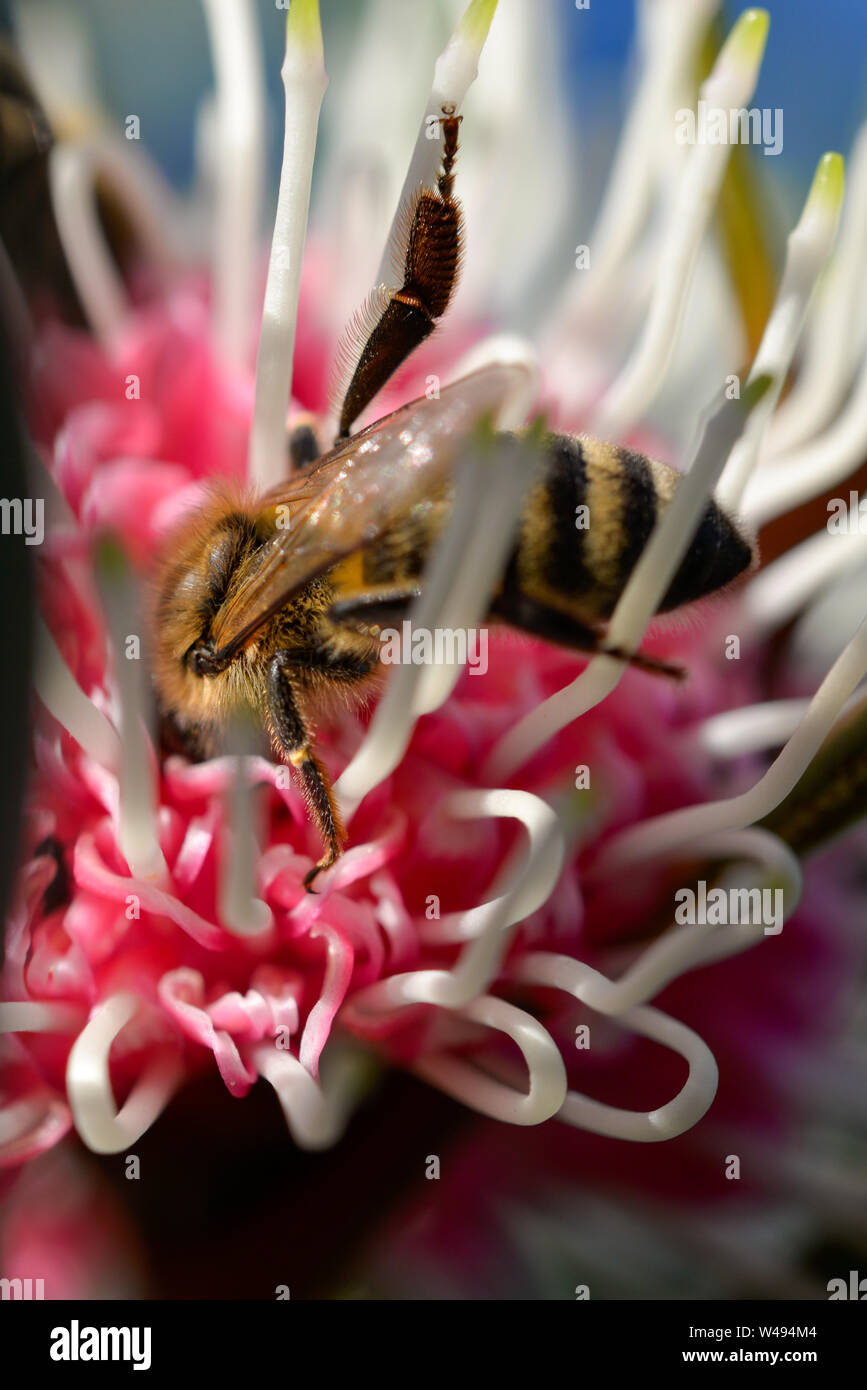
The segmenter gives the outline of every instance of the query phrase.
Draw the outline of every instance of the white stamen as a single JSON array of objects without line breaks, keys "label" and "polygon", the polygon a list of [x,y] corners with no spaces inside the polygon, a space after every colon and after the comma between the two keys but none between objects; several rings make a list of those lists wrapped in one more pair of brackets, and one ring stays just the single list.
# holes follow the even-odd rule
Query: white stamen
[{"label": "white stamen", "polygon": [[78,138],[108,124],[109,118],[99,93],[94,51],[87,28],[73,8],[52,0],[14,0],[13,15],[15,37],[35,91],[53,129],[58,130],[64,139]]},{"label": "white stamen", "polygon": [[[432,632],[444,626],[442,615],[461,605],[463,613],[482,612],[504,561],[537,451],[531,443],[519,442],[511,448],[491,448],[491,441],[468,442],[456,469],[457,491],[449,519],[426,573],[423,589],[410,614],[411,627]],[[334,787],[343,813],[349,819],[366,794],[388,776],[405,753],[418,715],[438,707],[453,687],[458,671],[399,664],[394,670],[361,747]],[[487,507],[496,504],[501,530],[492,532],[492,542],[483,548],[472,544],[482,499]],[[515,406],[511,395],[507,400],[507,409]],[[522,381],[522,373],[515,371],[516,383]]]},{"label": "white stamen", "polygon": [[[583,986],[581,998],[591,1007],[605,1013],[616,1015],[655,996],[670,982],[690,970],[740,953],[765,939],[764,924],[729,924],[718,926],[698,924],[671,927],[648,947],[619,980],[613,982],[602,977]],[[688,851],[698,857],[732,858],[736,861],[721,874],[716,884],[724,889],[772,883],[782,888],[786,919],[794,912],[802,892],[802,876],[798,858],[780,838],[760,826],[718,833],[690,842]]]},{"label": "white stamen", "polygon": [[[727,401],[705,425],[691,469],[680,482],[671,501],[656,524],[616,606],[609,625],[606,643],[630,652],[637,649],[647,625],[657,609],[688,548],[708,499],[747,417],[767,383],[765,378],[758,387],[746,388],[741,399]],[[562,689],[528,714],[495,746],[481,774],[488,781],[501,781],[542,747],[554,734],[607,697],[619,683],[625,671],[624,663],[604,655],[597,655],[571,685]]]},{"label": "white stamen", "polygon": [[220,847],[218,897],[218,919],[228,932],[243,938],[256,937],[269,930],[273,922],[271,910],[256,894],[257,867],[261,851],[256,801],[257,789],[250,785],[250,764],[253,756],[254,734],[241,719],[236,719],[229,734],[231,745],[237,752],[234,775],[228,786],[228,826]]},{"label": "white stamen", "polygon": [[86,159],[93,186],[98,178],[110,185],[112,193],[122,201],[125,215],[129,218],[147,263],[158,272],[164,285],[169,284],[175,274],[185,266],[188,258],[184,251],[178,249],[178,233],[184,215],[182,205],[158,167],[143,147],[110,133],[97,132],[76,147]]},{"label": "white stamen", "polygon": [[251,323],[250,315],[257,258],[259,216],[264,172],[264,99],[261,46],[254,9],[249,0],[203,0],[212,51],[216,85],[216,137],[219,153],[213,260],[214,328],[216,345],[225,362],[238,367],[246,362]]},{"label": "white stamen", "polygon": [[606,296],[614,278],[643,227],[658,173],[659,155],[665,141],[672,144],[671,121],[676,100],[684,88],[690,87],[697,46],[718,6],[718,0],[701,0],[686,7],[678,0],[641,0],[637,10],[640,71],[624,125],[618,141],[613,165],[589,241],[593,256],[592,273],[578,278],[553,327],[554,337],[566,329],[575,332],[575,319]]},{"label": "white stamen", "polygon": [[61,1140],[70,1128],[70,1118],[66,1104],[59,1098],[42,1093],[38,1099],[23,1098],[0,1107],[0,1150],[6,1165],[45,1151]]},{"label": "white stamen", "polygon": [[133,580],[125,556],[115,543],[106,541],[100,546],[97,558],[97,577],[115,657],[114,663],[121,723],[119,781],[118,843],[134,877],[160,882],[168,879],[168,869],[158,840],[157,803],[152,746],[147,729],[148,695],[146,681],[147,657],[142,640]]},{"label": "white stamen", "polygon": [[451,375],[454,382],[489,365],[517,365],[523,373],[516,381],[515,387],[506,398],[498,411],[497,428],[504,431],[518,430],[523,424],[539,390],[540,374],[538,353],[530,341],[515,334],[504,333],[492,335],[479,341],[459,359]]},{"label": "white stamen", "polygon": [[114,347],[129,311],[129,303],[122,279],[112,259],[99,222],[90,163],[82,147],[71,145],[56,145],[49,154],[49,178],[53,210],[64,253],[78,294],[94,334],[108,351]]},{"label": "white stamen", "polygon": [[94,760],[104,766],[114,770],[120,766],[121,748],[119,736],[109,721],[81,689],[64,661],[56,644],[41,615],[36,616],[36,657],[34,680],[36,692],[50,713]]},{"label": "white stamen", "polygon": [[287,475],[286,423],[290,400],[300,284],[319,112],[327,85],[318,0],[294,0],[287,16],[285,57],[281,71],[285,92],[285,127],[282,168],[257,355],[254,410],[248,450],[248,477],[257,488],[265,492]]},{"label": "white stamen", "polygon": [[[616,1014],[617,1023],[642,1036],[651,1038],[683,1056],[689,1064],[689,1076],[677,1096],[666,1104],[649,1112],[627,1111],[589,1098],[575,1091],[568,1092],[558,1116],[559,1120],[589,1131],[636,1142],[655,1142],[675,1137],[693,1126],[705,1113],[714,1099],[718,1083],[718,1069],[712,1053],[700,1037],[689,1028],[655,1008],[635,1006]],[[586,1002],[587,985],[596,982],[608,984],[607,978],[579,960],[551,953],[531,953],[516,961],[510,972],[512,978],[528,984],[561,989]]]},{"label": "white stamen", "polygon": [[126,1150],[142,1136],[163,1110],[182,1079],[183,1068],[180,1056],[174,1048],[161,1050],[137,1082],[121,1109],[116,1108],[109,1075],[109,1055],[112,1044],[125,1025],[133,1019],[140,1005],[138,998],[131,993],[119,993],[109,997],[99,1005],[70,1050],[66,1072],[67,1095],[77,1131],[85,1144],[96,1153],[117,1153]]},{"label": "white stamen", "polygon": [[867,618],[832,667],[814,696],[800,725],[766,773],[751,789],[737,796],[700,805],[689,806],[651,819],[630,828],[614,838],[600,852],[596,867],[609,872],[640,861],[665,855],[695,839],[750,825],[766,816],[788,795],[808,767],[855,688],[867,672],[867,622]]},{"label": "white stamen", "polygon": [[[809,700],[805,698],[773,701],[726,711],[705,720],[693,736],[695,744],[706,752],[717,758],[738,757],[782,746],[795,731],[809,707]],[[859,703],[860,695],[857,689],[841,711],[841,719]]]},{"label": "white stamen", "polygon": [[865,356],[846,406],[831,426],[812,441],[787,454],[783,461],[756,474],[746,492],[742,510],[748,524],[757,528],[846,479],[862,463],[867,442],[867,354]]},{"label": "white stamen", "polygon": [[338,70],[333,92],[324,112],[324,160],[317,161],[319,175],[314,193],[314,223],[333,229],[333,260],[337,281],[335,292],[317,307],[327,319],[335,346],[343,338],[346,325],[375,283],[380,252],[388,235],[392,209],[406,171],[406,134],[418,120],[419,95],[430,84],[431,56],[441,46],[449,21],[438,6],[407,6],[406,0],[372,0],[359,8],[355,30],[344,33],[340,52],[341,28],[336,28],[333,64]]},{"label": "white stamen", "polygon": [[860,618],[867,608],[864,597],[867,590],[867,564],[863,563],[859,567],[837,578],[819,594],[799,617],[791,633],[787,654],[791,668],[815,682],[828,667],[838,653],[854,633]]},{"label": "white stamen", "polygon": [[[385,203],[383,187],[385,171],[377,153],[371,152],[348,162],[334,191],[334,284],[325,304],[319,306],[335,345],[340,345],[345,339],[347,325],[365,302],[376,268],[371,261],[371,228],[381,220],[379,214]],[[337,429],[336,412],[330,416],[324,429],[325,438],[332,437]]]},{"label": "white stamen", "polygon": [[738,509],[745,488],[758,460],[762,443],[792,361],[815,286],[833,246],[843,198],[844,168],[842,157],[828,152],[820,161],[801,218],[789,237],[784,272],[775,302],[749,375],[749,382],[764,373],[772,377],[775,383],[751,417],[727,464],[718,489],[719,500],[732,512]]},{"label": "white stamen", "polygon": [[467,92],[477,74],[478,63],[497,4],[497,0],[470,0],[446,47],[439,56],[435,66],[433,84],[376,278],[376,283],[389,283],[395,248],[398,243],[402,209],[420,186],[431,187],[435,185],[442,155],[442,140],[429,138],[429,122],[439,120],[444,105],[453,107],[458,114]]},{"label": "white stamen", "polygon": [[[565,246],[572,240],[575,210],[580,202],[580,158],[575,158],[574,116],[566,83],[539,80],[539,75],[559,71],[562,37],[558,24],[547,23],[538,6],[508,3],[500,8],[486,40],[484,61],[463,106],[468,120],[462,132],[456,187],[468,229],[452,322],[500,322],[535,332],[551,311],[547,295]],[[503,172],[507,170],[520,170],[521,197],[515,198],[515,181]]]},{"label": "white stamen", "polygon": [[347,1011],[361,1015],[397,1009],[412,1003],[425,1003],[461,1010],[491,985],[498,973],[514,927],[545,903],[558,880],[564,857],[563,839],[556,813],[545,803],[528,792],[501,789],[495,791],[458,793],[447,800],[444,811],[466,819],[482,816],[513,817],[522,821],[530,838],[529,850],[516,865],[514,856],[501,872],[493,899],[463,913],[449,914],[441,940],[468,940],[468,944],[451,970],[418,970],[390,976],[371,985],[354,995]]},{"label": "white stamen", "polygon": [[773,747],[781,747],[797,727],[809,704],[807,698],[771,701],[726,711],[705,720],[694,735],[695,744],[713,757],[724,758],[743,756]]},{"label": "white stamen", "polygon": [[276,1092],[290,1132],[296,1143],[305,1150],[319,1150],[331,1147],[342,1135],[368,1069],[363,1055],[357,1049],[344,1046],[332,1039],[321,1058],[322,1081],[318,1083],[295,1056],[271,1043],[262,1043],[252,1052],[255,1068],[272,1086]]},{"label": "white stamen", "polygon": [[0,1033],[14,1033],[27,1032],[53,1034],[78,1033],[86,1019],[86,1011],[82,1005],[52,1002],[21,1001],[0,1004]]},{"label": "white stamen", "polygon": [[[724,175],[731,148],[729,144],[697,143],[693,148],[682,177],[663,242],[661,262],[644,331],[636,349],[604,397],[593,418],[591,432],[605,439],[623,438],[649,406],[663,380],[675,346],[700,246]],[[748,10],[738,19],[699,94],[708,107],[734,111],[749,104],[758,78],[767,35],[768,15],[764,10]]]},{"label": "white stamen", "polygon": [[415,1062],[412,1071],[454,1098],[482,1113],[505,1122],[520,1125],[534,1125],[543,1123],[559,1111],[566,1097],[567,1081],[565,1068],[561,1054],[547,1031],[527,1013],[500,999],[486,995],[473,1000],[458,1012],[461,1017],[494,1029],[511,1037],[521,1050],[529,1073],[529,1092],[523,1093],[495,1079],[472,1063],[449,1053],[428,1053]]},{"label": "white stamen", "polygon": [[147,157],[111,136],[95,135],[84,141],[55,145],[49,153],[49,186],[59,235],[75,287],[94,334],[108,351],[114,351],[130,308],[126,287],[113,259],[100,221],[96,196],[97,175],[108,181],[123,204],[149,262],[168,280],[179,264],[170,230],[176,219],[173,197]]},{"label": "white stamen", "polygon": [[[445,814],[463,818],[491,816],[516,818],[522,821],[530,838],[529,853],[518,860],[513,856],[498,875],[493,898],[470,909],[445,914],[438,920],[423,923],[418,931],[426,945],[477,940],[487,933],[512,927],[542,906],[557,883],[565,853],[562,831],[557,816],[549,806],[530,793],[508,789],[493,791],[472,791],[455,793],[447,798],[442,808]],[[494,978],[499,957],[492,951],[479,978],[478,991],[488,987]],[[471,968],[474,957],[461,958],[455,974]],[[491,924],[499,914],[499,927]]]},{"label": "white stamen", "polygon": [[[454,507],[461,523],[449,528],[444,544],[442,562],[454,579],[437,614],[436,627],[446,630],[471,630],[484,625],[492,593],[503,572],[514,540],[522,503],[539,461],[540,449],[527,441],[505,439],[483,442],[476,448],[476,459],[468,463],[465,477],[459,477]],[[423,667],[412,705],[412,715],[418,717],[439,708],[450,695],[463,669],[459,663]],[[474,544],[478,531],[478,517],[485,515],[485,545]]]},{"label": "white stamen", "polygon": [[74,514],[38,449],[27,439],[25,443],[27,468],[32,496],[43,498],[45,502],[45,530],[50,534],[62,529],[74,531],[78,531],[78,524]]},{"label": "white stamen", "polygon": [[867,243],[867,122],[860,129],[851,154],[839,237],[835,257],[819,288],[817,303],[807,322],[804,359],[796,385],[777,412],[770,429],[763,455],[783,463],[786,451],[806,441],[827,425],[845,398],[857,361],[857,316],[854,311],[862,288],[864,247]]}]

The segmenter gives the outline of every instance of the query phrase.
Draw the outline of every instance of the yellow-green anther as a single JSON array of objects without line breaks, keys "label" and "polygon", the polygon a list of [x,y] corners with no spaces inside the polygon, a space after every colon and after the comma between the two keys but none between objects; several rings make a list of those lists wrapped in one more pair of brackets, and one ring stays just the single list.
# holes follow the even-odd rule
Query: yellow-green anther
[{"label": "yellow-green anther", "polygon": [[485,42],[499,0],[472,0],[462,16],[455,32],[455,36],[467,40],[480,48]]},{"label": "yellow-green anther", "polygon": [[745,515],[749,518],[768,480],[755,472],[771,416],[792,363],[814,289],[833,249],[840,213],[843,185],[843,162],[839,155],[825,155],[822,159],[799,221],[789,237],[784,272],[774,306],[753,364],[752,375],[769,371],[777,378],[775,388],[733,452],[719,489],[719,499],[731,509],[740,511],[746,489]]},{"label": "yellow-green anther", "polygon": [[838,212],[842,204],[845,182],[845,161],[841,154],[834,152],[827,152],[821,158],[816,169],[808,200],[808,208],[817,205]]},{"label": "yellow-green anther", "polygon": [[758,67],[762,62],[770,25],[770,14],[765,10],[756,8],[745,11],[735,23],[721,51],[720,60],[726,64],[730,62],[749,67]]},{"label": "yellow-green anther", "polygon": [[286,42],[287,50],[291,47],[322,58],[324,53],[319,4],[319,0],[291,0],[286,23]]}]

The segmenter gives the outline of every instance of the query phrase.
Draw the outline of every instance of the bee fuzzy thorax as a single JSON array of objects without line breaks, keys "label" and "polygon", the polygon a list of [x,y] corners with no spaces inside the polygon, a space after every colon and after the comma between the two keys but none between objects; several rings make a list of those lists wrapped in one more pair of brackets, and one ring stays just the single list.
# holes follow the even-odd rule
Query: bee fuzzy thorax
[{"label": "bee fuzzy thorax", "polygon": [[208,637],[210,626],[241,564],[252,554],[259,542],[255,520],[246,511],[241,493],[227,488],[214,489],[196,514],[185,515],[166,542],[156,563],[151,584],[150,607],[155,683],[161,704],[184,721],[214,724],[237,703],[249,703],[256,691],[245,663],[238,663],[220,683],[203,681],[190,664],[190,653]]}]

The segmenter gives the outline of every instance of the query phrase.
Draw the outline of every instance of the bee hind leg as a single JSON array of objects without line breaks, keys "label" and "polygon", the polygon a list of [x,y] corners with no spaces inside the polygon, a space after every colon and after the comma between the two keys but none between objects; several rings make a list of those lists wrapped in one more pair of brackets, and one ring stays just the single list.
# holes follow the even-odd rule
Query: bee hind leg
[{"label": "bee hind leg", "polygon": [[617,646],[609,646],[603,640],[595,651],[654,674],[663,675],[681,681],[685,679],[687,673],[685,668],[649,655],[640,651],[629,652]]},{"label": "bee hind leg", "polygon": [[267,678],[267,707],[272,734],[281,753],[299,779],[311,816],[320,832],[325,845],[325,853],[305,877],[304,885],[308,892],[313,892],[312,883],[319,873],[330,867],[340,857],[346,837],[327,772],[312,750],[308,733],[298,706],[291,676],[294,661],[291,653],[279,652],[270,660]]}]

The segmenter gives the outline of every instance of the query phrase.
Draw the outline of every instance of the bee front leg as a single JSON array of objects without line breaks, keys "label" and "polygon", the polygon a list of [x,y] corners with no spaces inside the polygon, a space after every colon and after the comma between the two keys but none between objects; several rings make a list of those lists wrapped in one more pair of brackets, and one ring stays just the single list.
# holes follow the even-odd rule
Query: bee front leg
[{"label": "bee front leg", "polygon": [[327,772],[312,750],[308,733],[298,706],[291,673],[294,662],[291,652],[277,652],[269,663],[266,692],[268,714],[272,735],[282,755],[299,778],[311,816],[319,829],[326,847],[324,855],[304,879],[304,887],[312,893],[312,883],[319,873],[331,866],[341,854],[346,837],[338,812]]}]

